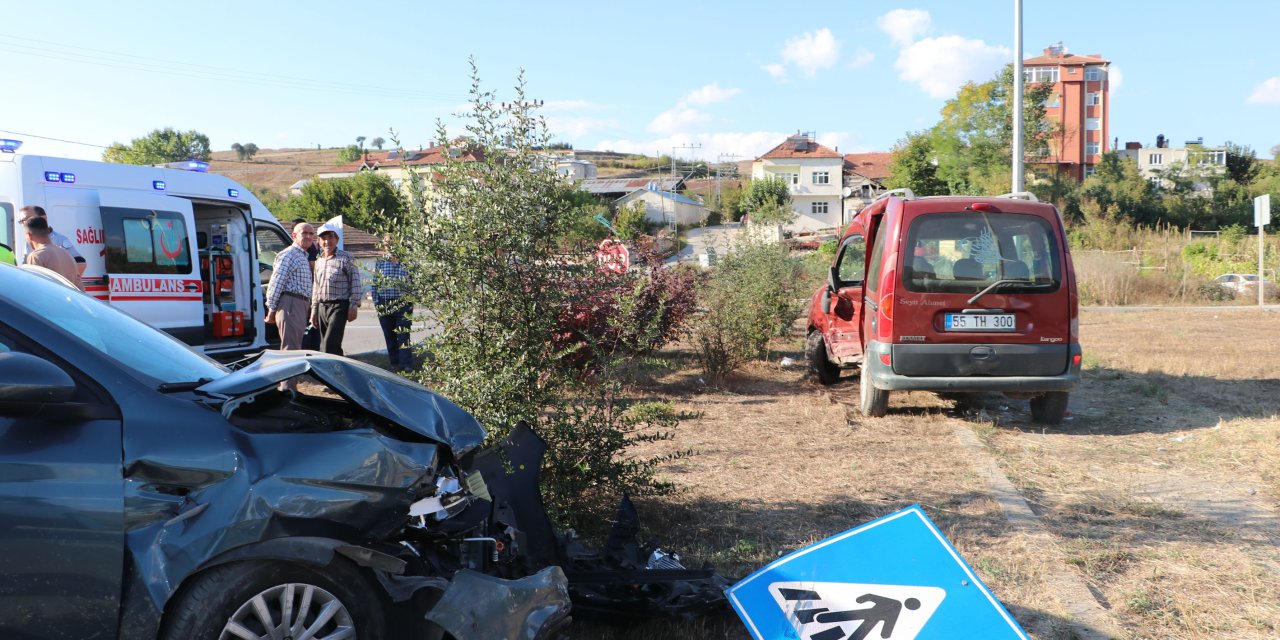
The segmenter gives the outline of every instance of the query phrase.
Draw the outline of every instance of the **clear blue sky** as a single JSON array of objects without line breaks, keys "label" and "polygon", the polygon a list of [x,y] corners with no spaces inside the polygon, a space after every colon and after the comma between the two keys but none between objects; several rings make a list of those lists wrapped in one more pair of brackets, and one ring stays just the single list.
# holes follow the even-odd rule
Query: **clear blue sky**
[{"label": "clear blue sky", "polygon": [[[166,126],[205,132],[216,151],[250,141],[262,148],[336,146],[398,130],[406,147],[431,143],[437,118],[457,127],[452,116],[468,98],[468,56],[474,54],[485,86],[508,97],[519,67],[524,67],[530,96],[543,99],[555,138],[585,149],[670,153],[675,145],[702,144],[677,155],[715,161],[719,153],[758,156],[795,130],[816,132],[820,140],[845,152],[888,150],[904,133],[932,126],[946,97],[964,80],[987,80],[1013,55],[1012,2],[987,0],[907,2],[700,3],[506,2],[90,2],[6,3],[0,57],[8,97],[0,109],[0,136],[23,138],[25,153],[98,158],[102,149],[38,140],[33,135],[104,145]],[[1250,145],[1264,158],[1280,140],[1280,50],[1275,46],[1280,4],[1274,0],[1199,2],[1180,0],[1077,0],[1073,2],[1024,2],[1024,54],[1029,58],[1059,40],[1074,54],[1100,54],[1113,62],[1112,137],[1151,144],[1161,132],[1177,143],[1202,136],[1208,145],[1230,141]]]}]

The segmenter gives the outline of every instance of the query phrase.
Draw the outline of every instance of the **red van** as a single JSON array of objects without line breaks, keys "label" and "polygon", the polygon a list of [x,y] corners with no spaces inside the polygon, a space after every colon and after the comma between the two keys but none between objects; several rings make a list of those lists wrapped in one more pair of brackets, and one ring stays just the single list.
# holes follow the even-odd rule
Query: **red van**
[{"label": "red van", "polygon": [[916,198],[907,188],[889,192],[857,214],[842,237],[826,284],[815,292],[810,306],[806,352],[811,368],[823,384],[835,383],[842,368],[860,368],[860,410],[867,416],[885,415],[890,391],[993,392],[1029,399],[1033,420],[1056,425],[1065,415],[1069,393],[1079,381],[1082,353],[1079,341],[1078,304],[1075,275],[1060,215],[1056,208],[1026,193],[994,197],[949,196]]}]

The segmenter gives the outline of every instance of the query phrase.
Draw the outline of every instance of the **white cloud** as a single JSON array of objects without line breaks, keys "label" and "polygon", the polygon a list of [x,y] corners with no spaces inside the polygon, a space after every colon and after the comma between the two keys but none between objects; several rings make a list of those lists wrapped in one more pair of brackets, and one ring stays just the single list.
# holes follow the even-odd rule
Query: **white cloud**
[{"label": "white cloud", "polygon": [[698,110],[680,103],[675,107],[659,114],[647,127],[650,132],[661,134],[670,134],[683,131],[689,127],[710,120],[710,116]]},{"label": "white cloud", "polygon": [[901,47],[905,47],[915,41],[918,37],[928,33],[932,26],[931,16],[927,11],[916,9],[895,9],[877,18],[876,23],[879,28],[888,35],[894,44]]},{"label": "white cloud", "polygon": [[776,63],[774,64],[768,64],[761,67],[772,77],[778,79],[782,79],[786,77],[786,66]]},{"label": "white cloud", "polygon": [[781,52],[783,61],[797,67],[809,76],[814,76],[818,70],[832,67],[837,62],[841,45],[828,28],[822,28],[815,32],[808,32],[800,36],[787,40]]},{"label": "white cloud", "polygon": [[717,82],[713,82],[691,93],[684,98],[684,102],[700,105],[706,105],[727,100],[741,92],[739,88],[721,88]]},{"label": "white cloud", "polygon": [[1280,105],[1280,76],[1276,76],[1268,79],[1262,82],[1256,87],[1247,100],[1247,104],[1275,104]]},{"label": "white cloud", "polygon": [[874,53],[864,48],[860,47],[855,53],[853,59],[849,62],[848,67],[851,69],[857,69],[868,66],[876,57]]},{"label": "white cloud", "polygon": [[618,128],[617,120],[586,117],[558,116],[547,116],[546,120],[548,131],[552,138],[556,140],[566,140],[570,141],[579,139],[591,133]]},{"label": "white cloud", "polygon": [[895,64],[901,79],[915,83],[932,98],[945,98],[953,96],[958,88],[968,81],[985,81],[994,75],[1012,56],[1010,49],[1000,46],[991,46],[980,40],[974,40],[952,35],[920,40],[902,49]]},{"label": "white cloud", "polygon": [[1123,86],[1124,80],[1124,73],[1120,68],[1114,65],[1110,65],[1108,68],[1108,88],[1111,93],[1118,91]]}]

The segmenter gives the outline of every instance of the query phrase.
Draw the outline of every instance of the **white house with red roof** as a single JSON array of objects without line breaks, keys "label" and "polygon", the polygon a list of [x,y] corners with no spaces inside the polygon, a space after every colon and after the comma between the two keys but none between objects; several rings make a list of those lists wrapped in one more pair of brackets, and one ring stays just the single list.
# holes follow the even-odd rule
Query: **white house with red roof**
[{"label": "white house with red roof", "polygon": [[752,179],[759,179],[769,176],[781,178],[790,186],[793,208],[797,214],[796,220],[785,228],[790,231],[833,229],[843,224],[843,184],[844,158],[839,152],[817,143],[811,133],[797,133],[756,159],[752,165]]},{"label": "white house with red roof", "polygon": [[892,152],[868,152],[867,153],[845,154],[843,170],[844,196],[844,208],[848,217],[870,204],[874,199],[886,191],[884,184],[890,175],[892,163]]}]

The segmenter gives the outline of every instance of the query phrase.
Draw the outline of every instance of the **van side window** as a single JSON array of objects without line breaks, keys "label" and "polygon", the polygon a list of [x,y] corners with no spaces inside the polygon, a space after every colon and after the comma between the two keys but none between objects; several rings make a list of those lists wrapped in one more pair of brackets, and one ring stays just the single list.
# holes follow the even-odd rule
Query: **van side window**
[{"label": "van side window", "polygon": [[16,245],[15,238],[11,237],[12,232],[14,228],[14,209],[12,205],[6,202],[0,202],[0,244],[3,244],[11,249],[16,249]]},{"label": "van side window", "polygon": [[840,287],[854,286],[862,283],[865,275],[865,241],[861,235],[853,235],[845,240],[842,252],[837,263],[837,275]]},{"label": "van side window", "polygon": [[260,275],[260,281],[264,289],[268,284],[273,272],[274,262],[277,254],[292,245],[292,238],[283,234],[278,228],[260,224],[255,227],[255,236],[257,247],[258,270]]},{"label": "van side window", "polygon": [[885,238],[888,234],[888,230],[882,222],[879,227],[874,239],[872,253],[869,268],[870,279],[866,282],[865,289],[868,292],[873,294],[878,292],[879,278],[883,261]]},{"label": "van side window", "polygon": [[101,210],[104,230],[106,267],[108,273],[184,274],[191,272],[191,260],[188,231],[183,216],[176,212],[103,206]]}]

